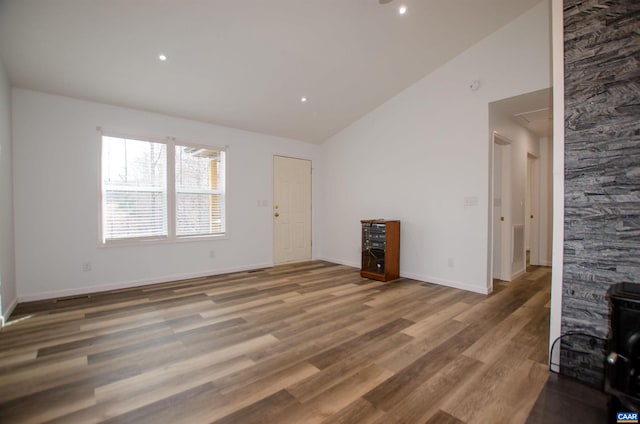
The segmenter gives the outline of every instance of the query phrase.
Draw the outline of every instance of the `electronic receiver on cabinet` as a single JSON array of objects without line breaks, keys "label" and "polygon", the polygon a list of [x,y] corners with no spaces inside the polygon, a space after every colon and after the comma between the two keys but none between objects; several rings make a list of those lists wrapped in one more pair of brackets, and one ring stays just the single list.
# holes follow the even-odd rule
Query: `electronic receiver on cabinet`
[{"label": "electronic receiver on cabinet", "polygon": [[361,277],[384,281],[394,280],[399,278],[399,259],[400,237],[400,221],[394,220],[362,220],[362,238]]}]

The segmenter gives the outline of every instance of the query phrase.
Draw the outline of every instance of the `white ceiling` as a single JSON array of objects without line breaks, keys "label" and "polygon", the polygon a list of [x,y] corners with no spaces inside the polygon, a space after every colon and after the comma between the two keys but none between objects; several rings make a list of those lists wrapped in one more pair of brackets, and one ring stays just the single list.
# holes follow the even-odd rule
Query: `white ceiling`
[{"label": "white ceiling", "polygon": [[[320,143],[533,6],[541,0],[398,0],[382,5],[375,0],[0,0],[0,56],[13,86],[94,101],[163,113],[211,123],[311,142]],[[401,17],[396,10],[402,4],[408,5],[408,12]],[[168,56],[167,62],[159,62],[158,56],[162,52]],[[309,97],[306,103],[299,102],[302,96]]]}]

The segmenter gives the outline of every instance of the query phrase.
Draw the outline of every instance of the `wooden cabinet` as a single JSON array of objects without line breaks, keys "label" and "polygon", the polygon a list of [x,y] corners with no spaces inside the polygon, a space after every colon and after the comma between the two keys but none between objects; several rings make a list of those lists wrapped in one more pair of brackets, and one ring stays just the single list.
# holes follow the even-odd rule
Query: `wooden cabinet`
[{"label": "wooden cabinet", "polygon": [[400,221],[394,220],[362,220],[362,242],[361,277],[384,281],[389,281],[399,278],[399,260],[400,238]]}]

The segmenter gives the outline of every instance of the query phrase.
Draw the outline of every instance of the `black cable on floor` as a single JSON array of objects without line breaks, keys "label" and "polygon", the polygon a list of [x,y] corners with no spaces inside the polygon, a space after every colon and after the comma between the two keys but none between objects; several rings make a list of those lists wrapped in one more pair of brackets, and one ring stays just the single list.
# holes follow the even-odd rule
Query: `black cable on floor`
[{"label": "black cable on floor", "polygon": [[560,363],[554,363],[552,360],[555,348],[557,343],[566,337],[572,336],[576,336],[587,337],[591,339],[590,343],[591,347],[595,347],[595,339],[606,345],[607,339],[587,333],[581,332],[568,332],[556,338],[552,344],[550,353],[549,364],[549,371],[555,374],[560,374],[560,372],[554,371],[553,367],[560,369]]}]

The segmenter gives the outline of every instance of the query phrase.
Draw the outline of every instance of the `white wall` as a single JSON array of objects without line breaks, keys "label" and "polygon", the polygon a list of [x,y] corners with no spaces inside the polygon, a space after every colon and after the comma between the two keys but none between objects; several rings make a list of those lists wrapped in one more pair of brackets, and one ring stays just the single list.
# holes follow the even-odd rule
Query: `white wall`
[{"label": "white wall", "polygon": [[[549,3],[545,0],[523,15],[385,103],[324,143],[322,151],[325,175],[319,213],[323,230],[320,256],[337,262],[358,266],[360,237],[359,220],[365,218],[401,219],[402,223],[401,248],[401,275],[484,293],[491,287],[488,272],[489,146],[488,102],[545,88],[551,85],[549,72],[550,66]],[[472,92],[468,86],[472,80],[480,80],[480,89]],[[465,198],[478,204],[465,207]]]},{"label": "white wall", "polygon": [[525,215],[525,200],[527,177],[527,158],[529,153],[539,158],[541,153],[540,150],[539,138],[529,130],[513,122],[510,117],[504,115],[494,111],[490,108],[490,115],[489,124],[491,132],[495,131],[502,136],[507,138],[512,141],[511,147],[511,182],[512,196],[511,200],[512,222],[513,225],[524,224]]},{"label": "white wall", "polygon": [[0,310],[0,321],[4,322],[4,317],[8,317],[15,305],[17,300],[16,293],[14,250],[13,193],[11,126],[11,96],[10,85],[2,63],[0,63],[0,295],[1,299]]},{"label": "white wall", "polygon": [[539,259],[540,265],[547,266],[552,266],[553,216],[553,138],[542,138],[540,141],[540,201],[539,214],[540,218]]},{"label": "white wall", "polygon": [[[94,103],[18,89],[13,90],[13,105],[16,265],[18,294],[20,301],[85,292],[272,265],[272,171],[274,154],[310,159],[314,167],[313,193],[319,193],[317,182],[319,175],[317,164],[319,146],[146,112]],[[228,145],[228,240],[183,242],[123,247],[99,247],[98,221],[99,211],[99,177],[98,172],[100,139],[96,127],[137,135],[172,136],[203,144]],[[82,272],[82,262],[91,262],[91,272]],[[258,200],[268,200],[268,207],[258,207]],[[213,249],[215,258],[209,258]],[[319,227],[314,225],[314,235]]]}]

